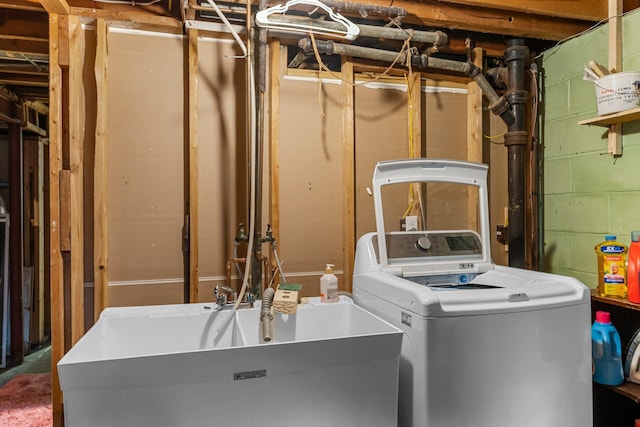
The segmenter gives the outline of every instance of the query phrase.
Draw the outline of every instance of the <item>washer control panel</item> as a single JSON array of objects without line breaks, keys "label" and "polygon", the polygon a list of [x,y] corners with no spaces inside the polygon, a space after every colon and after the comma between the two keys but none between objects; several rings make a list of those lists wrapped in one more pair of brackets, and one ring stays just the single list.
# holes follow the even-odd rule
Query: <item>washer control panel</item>
[{"label": "washer control panel", "polygon": [[[445,232],[390,233],[386,235],[387,257],[391,259],[424,258],[441,257],[482,255],[481,241],[479,235],[471,231],[449,231]],[[374,245],[377,246],[377,235],[374,238]]]}]

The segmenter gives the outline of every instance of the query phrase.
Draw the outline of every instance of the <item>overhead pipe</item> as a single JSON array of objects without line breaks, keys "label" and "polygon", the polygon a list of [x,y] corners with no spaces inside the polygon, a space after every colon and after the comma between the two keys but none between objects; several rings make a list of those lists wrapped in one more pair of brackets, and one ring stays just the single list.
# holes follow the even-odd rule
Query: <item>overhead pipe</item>
[{"label": "overhead pipe", "polygon": [[[360,25],[356,24],[359,29],[358,37],[382,38],[392,40],[409,40],[421,43],[431,43],[437,50],[448,45],[448,35],[441,31],[422,31],[390,27],[384,27],[368,25]],[[275,23],[293,24],[330,30],[344,30],[344,26],[338,22],[317,20],[317,19],[273,15],[268,18]]]},{"label": "overhead pipe", "polygon": [[529,54],[529,50],[524,44],[524,39],[509,39],[504,55],[507,66],[507,85],[508,89],[506,95],[514,121],[508,125],[508,131],[505,135],[505,145],[508,151],[508,179],[509,265],[513,267],[524,268],[525,264],[525,148],[528,142],[528,132],[526,128],[526,105],[528,98],[528,93],[525,89],[525,67]]},{"label": "overhead pipe", "polygon": [[407,10],[401,7],[393,6],[385,6],[356,3],[334,0],[323,0],[323,3],[332,8],[341,11],[358,12],[361,16],[366,18],[369,13],[373,13],[386,16],[391,17],[399,24],[407,14]]},{"label": "overhead pipe", "polygon": [[[410,60],[412,65],[421,68],[429,68],[460,73],[468,76],[476,82],[490,101],[489,109],[495,114],[501,117],[504,122],[510,127],[515,121],[513,113],[510,109],[508,100],[498,95],[483,75],[480,68],[472,63],[433,57],[427,54],[412,54],[408,52],[395,52],[372,48],[339,43],[324,40],[320,40],[315,42],[319,53],[344,55],[391,63],[395,62],[405,64]],[[298,41],[298,46],[307,54],[313,53],[313,46],[310,38],[303,38]]]}]

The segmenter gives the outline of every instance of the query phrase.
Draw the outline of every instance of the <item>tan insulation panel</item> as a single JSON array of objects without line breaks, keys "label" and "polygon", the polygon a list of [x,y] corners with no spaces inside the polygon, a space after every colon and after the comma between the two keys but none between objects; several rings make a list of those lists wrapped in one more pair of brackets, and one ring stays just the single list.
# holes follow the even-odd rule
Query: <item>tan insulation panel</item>
[{"label": "tan insulation panel", "polygon": [[[183,42],[181,37],[145,32],[111,31],[109,35],[108,77],[109,81],[108,107],[108,209],[109,243],[109,282],[144,282],[147,287],[155,281],[165,283],[167,279],[182,280],[183,272],[182,240],[183,210],[184,95]],[[130,298],[118,296],[123,289],[112,287],[110,294],[113,305],[120,303],[130,305],[147,302],[143,297],[137,298],[134,291]]]},{"label": "tan insulation panel", "polygon": [[[371,187],[374,167],[378,161],[408,158],[409,154],[407,107],[407,92],[396,87],[385,89],[358,89],[356,101],[357,108],[356,129],[357,140],[356,179],[356,237],[376,230],[373,203],[373,199],[366,191],[367,187]],[[427,86],[422,88],[422,143],[426,147],[427,157],[434,158],[466,160],[466,91],[455,87],[449,89],[444,82],[440,82],[438,87]],[[446,222],[430,222],[428,226],[435,229],[451,227],[450,219],[459,217],[466,219],[466,195],[458,190],[459,194],[449,197],[450,203],[438,203],[439,209],[433,219]],[[397,215],[387,215],[385,227],[390,230],[399,230],[402,216],[409,204],[409,185],[405,191],[392,191],[389,195],[398,207]],[[451,210],[455,211],[455,215],[451,216]]]},{"label": "tan insulation panel", "polygon": [[492,235],[491,244],[493,262],[502,265],[508,265],[508,247],[498,242],[496,235],[497,225],[500,224],[504,225],[507,221],[506,210],[508,206],[508,162],[507,149],[504,143],[504,135],[507,131],[507,127],[501,118],[484,110],[487,117],[485,121],[487,128],[485,131],[485,135],[491,138],[484,137],[485,152],[488,151],[489,161],[489,194],[490,216],[490,227]]},{"label": "tan insulation panel", "polygon": [[279,172],[280,190],[280,241],[278,245],[280,258],[283,262],[283,268],[289,282],[306,284],[302,295],[319,294],[318,281],[326,263],[335,263],[337,276],[341,273],[343,256],[342,201],[342,124],[341,107],[342,87],[334,82],[320,85],[316,79],[295,79],[285,78],[281,81],[280,130],[280,168]]},{"label": "tan insulation panel", "polygon": [[[208,301],[213,299],[212,291],[214,286],[225,281],[226,261],[233,256],[233,246],[239,223],[244,223],[248,231],[247,207],[247,160],[247,143],[246,71],[246,60],[233,57],[240,55],[234,41],[200,37],[198,45],[198,148],[199,152],[198,171],[198,194],[199,208],[198,231],[199,246],[198,271],[200,282],[199,300]],[[240,257],[246,256],[245,244],[237,251]],[[232,275],[237,276],[235,267]]]}]

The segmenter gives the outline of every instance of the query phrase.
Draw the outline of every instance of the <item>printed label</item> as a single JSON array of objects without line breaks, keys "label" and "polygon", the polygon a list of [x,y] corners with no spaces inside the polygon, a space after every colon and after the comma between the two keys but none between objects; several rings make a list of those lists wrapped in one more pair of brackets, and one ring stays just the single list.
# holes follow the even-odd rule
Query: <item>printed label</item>
[{"label": "printed label", "polygon": [[264,370],[259,370],[242,372],[234,373],[233,376],[234,381],[241,380],[253,379],[257,378],[266,377],[267,375],[266,369]]}]

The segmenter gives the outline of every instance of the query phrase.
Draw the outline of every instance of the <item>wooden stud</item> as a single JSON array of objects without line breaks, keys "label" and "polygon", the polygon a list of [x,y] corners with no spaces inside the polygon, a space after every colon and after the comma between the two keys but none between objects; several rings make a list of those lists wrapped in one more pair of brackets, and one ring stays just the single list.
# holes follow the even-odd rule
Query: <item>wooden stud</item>
[{"label": "wooden stud", "polygon": [[84,213],[83,187],[84,177],[83,172],[84,144],[83,131],[85,126],[83,73],[85,52],[85,40],[79,16],[71,15],[69,19],[69,50],[70,54],[69,75],[69,154],[71,202],[70,208],[71,220],[71,269],[70,273],[71,285],[70,295],[71,301],[71,345],[75,344],[84,334],[85,330],[84,323]]},{"label": "wooden stud", "polygon": [[15,364],[20,364],[24,361],[23,318],[23,252],[22,229],[23,216],[22,199],[22,140],[21,127],[19,123],[11,122],[8,126],[8,137],[9,179],[10,184],[9,199],[9,208],[11,227],[9,234],[9,311],[11,346],[11,361]]},{"label": "wooden stud", "polygon": [[198,229],[199,195],[199,152],[198,129],[198,39],[199,33],[197,29],[190,28],[188,32],[188,83],[189,87],[188,96],[188,124],[189,134],[188,138],[189,150],[188,178],[189,186],[189,273],[190,278],[189,289],[190,302],[198,302],[199,276],[198,272],[199,250]]},{"label": "wooden stud", "polygon": [[94,320],[98,319],[101,313],[109,304],[108,277],[108,170],[108,153],[107,140],[109,95],[108,74],[108,26],[104,19],[98,19],[96,23],[96,53],[94,71],[97,88],[97,102],[95,140],[94,180]]},{"label": "wooden stud", "polygon": [[44,212],[45,207],[44,186],[44,161],[45,145],[42,138],[38,138],[37,155],[37,169],[36,174],[37,178],[36,203],[34,211],[34,224],[36,235],[36,251],[35,264],[37,267],[38,299],[38,307],[37,312],[39,313],[38,324],[38,341],[42,343],[45,336],[45,244],[45,232],[44,221],[45,217]]},{"label": "wooden stud", "polygon": [[[269,98],[270,106],[269,110],[270,174],[270,195],[271,200],[270,209],[270,215],[273,235],[277,242],[279,242],[280,232],[280,213],[279,209],[280,205],[280,143],[280,87],[281,69],[280,65],[282,60],[280,44],[279,40],[275,39],[269,43],[269,53],[271,67],[269,77]],[[280,282],[284,279],[280,277]]]},{"label": "wooden stud", "polygon": [[[482,154],[483,130],[482,91],[476,82],[472,80],[467,85],[467,160],[473,162],[480,163],[484,160]],[[478,230],[478,215],[479,195],[476,188],[468,188],[468,227],[473,230]],[[482,69],[483,65],[483,50],[480,48],[474,48],[472,52],[472,57],[474,64]]]},{"label": "wooden stud", "polygon": [[422,139],[422,125],[421,127],[422,116],[421,99],[422,101],[421,80],[421,73],[413,71],[409,76],[408,81],[410,97],[409,101],[410,105],[409,118],[411,125],[409,129],[413,143],[412,146],[412,151],[409,157],[416,158],[422,157],[421,141]]},{"label": "wooden stud", "polygon": [[344,197],[343,204],[343,277],[340,282],[341,290],[351,291],[352,273],[355,256],[355,135],[354,85],[355,79],[351,58],[343,56],[341,72],[343,82],[342,101],[342,142],[343,150],[342,163],[343,177],[342,188]]},{"label": "wooden stud", "polygon": [[[608,67],[612,72],[618,72],[622,71],[622,20],[623,0],[608,0],[609,26]],[[609,128],[608,137],[608,153],[614,156],[618,156],[622,155],[622,124],[614,124]]]},{"label": "wooden stud", "polygon": [[49,244],[51,303],[51,345],[52,367],[52,399],[53,421],[54,427],[62,427],[62,396],[57,368],[57,364],[64,355],[64,325],[63,262],[61,253],[60,200],[60,180],[59,176],[62,165],[62,71],[60,67],[58,56],[59,48],[59,15],[53,13],[49,15],[50,26],[50,35],[49,39],[50,57],[49,71],[50,75],[49,98],[49,217],[50,224]]},{"label": "wooden stud", "polygon": [[65,252],[71,252],[71,174],[69,170],[60,169],[59,174],[59,213],[60,247],[60,251]]},{"label": "wooden stud", "polygon": [[40,2],[46,11],[51,14],[68,15],[70,10],[70,6],[66,0],[40,0]]}]

